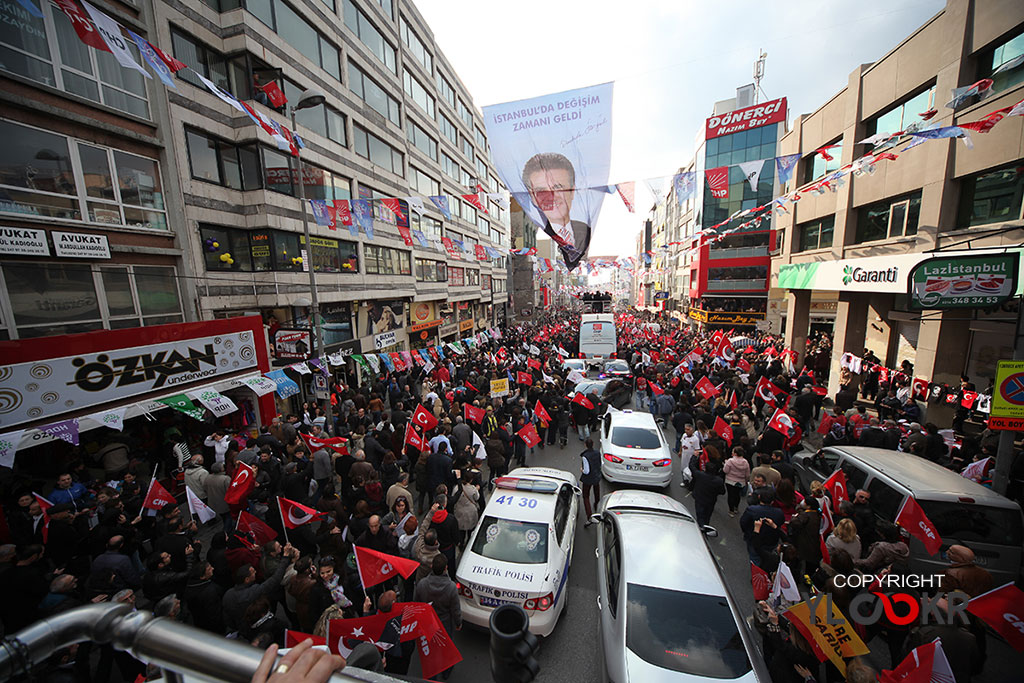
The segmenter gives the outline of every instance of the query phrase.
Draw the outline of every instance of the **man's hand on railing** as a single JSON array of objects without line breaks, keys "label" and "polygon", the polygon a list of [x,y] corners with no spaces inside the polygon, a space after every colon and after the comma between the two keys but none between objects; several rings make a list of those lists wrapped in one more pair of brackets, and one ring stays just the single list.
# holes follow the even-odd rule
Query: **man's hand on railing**
[{"label": "man's hand on railing", "polygon": [[264,654],[258,668],[251,679],[251,683],[325,683],[335,671],[343,669],[345,665],[345,658],[312,648],[312,640],[307,639],[284,655],[279,663],[274,666],[278,648],[276,644],[270,646]]}]

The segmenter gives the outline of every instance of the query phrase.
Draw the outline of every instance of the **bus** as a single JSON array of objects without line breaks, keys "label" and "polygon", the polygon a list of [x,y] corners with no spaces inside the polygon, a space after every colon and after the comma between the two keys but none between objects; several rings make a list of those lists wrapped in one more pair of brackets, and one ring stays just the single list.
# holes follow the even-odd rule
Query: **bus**
[{"label": "bus", "polygon": [[579,339],[579,350],[582,357],[589,359],[609,359],[617,352],[617,344],[615,324],[613,315],[609,313],[601,313],[599,314],[584,314],[581,321]]}]

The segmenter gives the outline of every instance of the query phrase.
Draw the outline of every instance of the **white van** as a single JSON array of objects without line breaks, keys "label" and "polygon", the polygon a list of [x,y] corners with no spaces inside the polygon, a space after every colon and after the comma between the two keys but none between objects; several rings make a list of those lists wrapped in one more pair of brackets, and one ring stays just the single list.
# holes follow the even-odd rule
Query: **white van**
[{"label": "white van", "polygon": [[579,351],[583,357],[589,359],[593,358],[602,359],[610,358],[617,350],[617,343],[614,316],[610,314],[584,314],[582,318],[579,337]]}]

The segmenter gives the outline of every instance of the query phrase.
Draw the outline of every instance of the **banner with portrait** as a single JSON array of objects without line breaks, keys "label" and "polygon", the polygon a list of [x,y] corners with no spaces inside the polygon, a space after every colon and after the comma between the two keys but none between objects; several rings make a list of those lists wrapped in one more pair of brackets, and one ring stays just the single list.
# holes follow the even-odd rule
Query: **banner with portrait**
[{"label": "banner with portrait", "polygon": [[493,105],[483,109],[492,160],[500,177],[526,213],[548,237],[555,241],[567,267],[572,270],[586,257],[602,204],[607,193],[610,162],[613,82],[528,99]]}]

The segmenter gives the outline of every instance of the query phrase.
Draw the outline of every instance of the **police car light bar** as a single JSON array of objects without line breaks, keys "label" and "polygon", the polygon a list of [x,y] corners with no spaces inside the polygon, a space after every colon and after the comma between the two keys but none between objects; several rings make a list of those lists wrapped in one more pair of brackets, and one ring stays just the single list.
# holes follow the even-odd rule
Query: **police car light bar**
[{"label": "police car light bar", "polygon": [[523,479],[515,477],[500,477],[495,480],[495,485],[499,488],[540,493],[555,493],[558,489],[558,484],[554,482],[537,480]]}]

